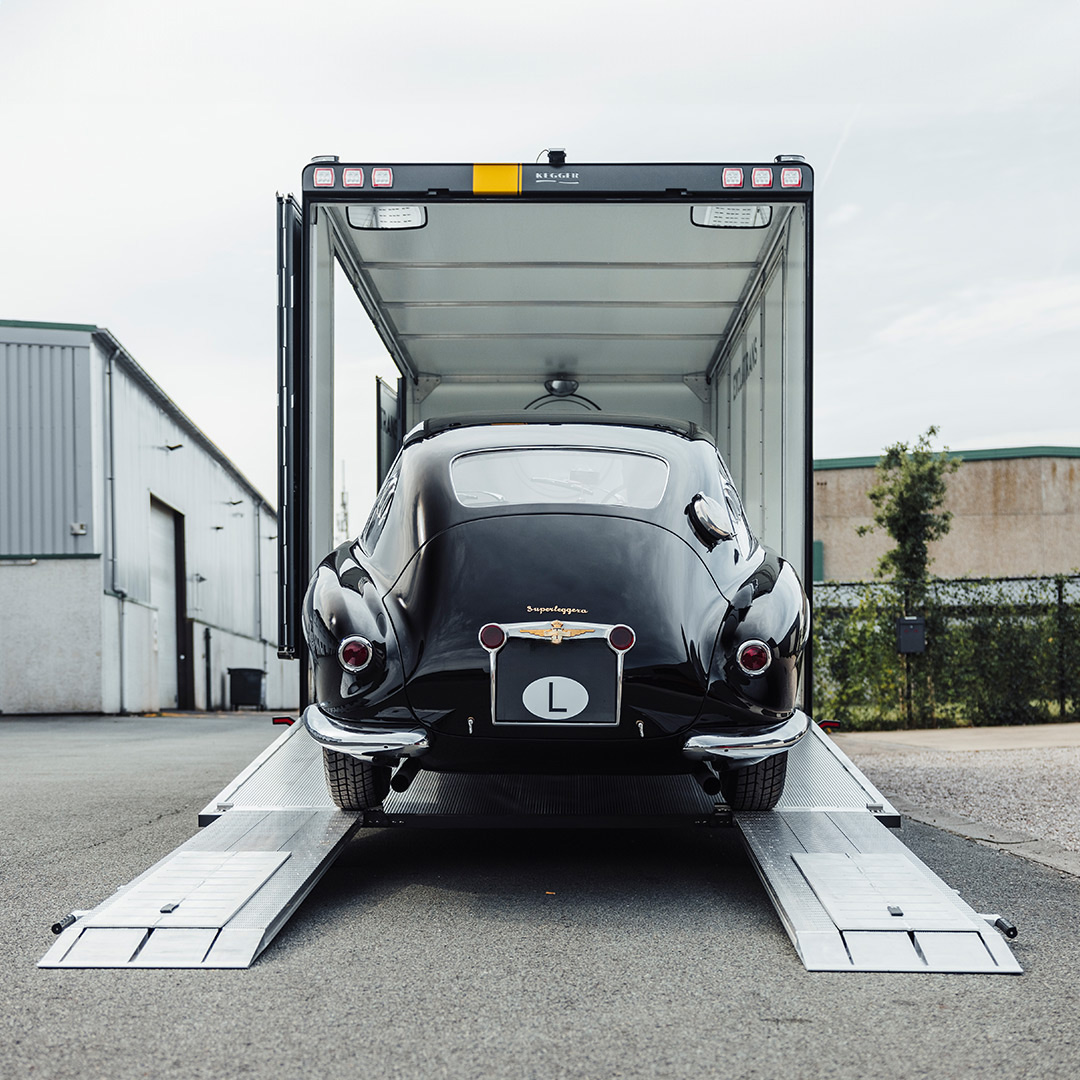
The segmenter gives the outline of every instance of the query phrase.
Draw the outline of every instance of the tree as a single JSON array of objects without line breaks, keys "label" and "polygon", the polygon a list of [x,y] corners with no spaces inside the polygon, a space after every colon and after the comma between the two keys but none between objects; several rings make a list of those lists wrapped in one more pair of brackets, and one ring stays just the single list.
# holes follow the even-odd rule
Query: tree
[{"label": "tree", "polygon": [[940,453],[932,450],[930,441],[939,431],[932,425],[917,440],[912,448],[902,441],[887,447],[877,465],[877,482],[868,495],[874,507],[874,526],[858,526],[858,535],[866,535],[880,526],[896,544],[880,558],[876,573],[878,577],[895,579],[904,598],[904,613],[921,606],[925,599],[929,581],[929,544],[945,536],[950,529],[952,513],[944,509],[948,477],[959,467],[958,459],[950,457],[946,447]]},{"label": "tree", "polygon": [[[879,559],[877,577],[894,579],[901,598],[905,617],[920,612],[929,616],[925,609],[930,583],[929,543],[948,534],[953,514],[944,508],[948,476],[959,468],[959,461],[949,456],[947,448],[938,453],[932,450],[930,441],[939,431],[931,425],[912,447],[900,442],[886,448],[877,466],[877,482],[868,494],[874,508],[874,526],[861,526],[856,530],[861,536],[882,527],[896,544]],[[908,726],[923,726],[936,719],[931,656],[905,653],[902,657],[904,678],[901,707]],[[943,628],[939,620],[927,617],[928,647]]]}]

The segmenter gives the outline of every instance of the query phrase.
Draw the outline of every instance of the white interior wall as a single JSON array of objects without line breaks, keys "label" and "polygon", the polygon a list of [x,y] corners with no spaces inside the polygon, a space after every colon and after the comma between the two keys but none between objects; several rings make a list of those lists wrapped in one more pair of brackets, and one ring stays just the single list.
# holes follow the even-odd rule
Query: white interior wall
[{"label": "white interior wall", "polygon": [[717,439],[741,493],[750,523],[761,539],[791,562],[805,579],[805,480],[810,463],[805,453],[805,352],[806,254],[804,211],[796,206],[792,213],[782,247],[771,260],[762,286],[750,299],[750,306],[715,378]]}]

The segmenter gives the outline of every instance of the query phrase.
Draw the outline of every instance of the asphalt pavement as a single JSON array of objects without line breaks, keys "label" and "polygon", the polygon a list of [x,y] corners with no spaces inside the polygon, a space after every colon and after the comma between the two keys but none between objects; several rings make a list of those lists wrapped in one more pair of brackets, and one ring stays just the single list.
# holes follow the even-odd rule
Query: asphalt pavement
[{"label": "asphalt pavement", "polygon": [[225,717],[0,719],[0,946],[5,963],[0,998],[0,1076],[57,1078],[230,1077],[587,1078],[853,1078],[1074,1078],[1080,1074],[1080,878],[909,819],[900,837],[979,911],[1002,912],[1021,928],[1013,949],[1026,970],[1023,976],[806,973],[732,830],[641,831],[371,831],[354,839],[268,950],[246,971],[40,970],[34,966],[52,942],[47,928],[58,916],[99,902],[195,832],[196,812],[277,734],[263,714]]}]

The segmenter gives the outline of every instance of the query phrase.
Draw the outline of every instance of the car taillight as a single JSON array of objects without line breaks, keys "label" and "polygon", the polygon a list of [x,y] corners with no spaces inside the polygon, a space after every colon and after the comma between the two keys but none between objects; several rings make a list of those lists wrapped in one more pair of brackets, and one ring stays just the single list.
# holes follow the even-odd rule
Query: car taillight
[{"label": "car taillight", "polygon": [[623,625],[615,625],[608,633],[607,638],[610,645],[616,652],[624,652],[632,647],[636,639],[634,633],[630,627]]},{"label": "car taillight", "polygon": [[501,648],[506,639],[506,634],[502,627],[498,624],[491,623],[483,626],[479,633],[479,639],[482,646],[486,649],[493,652]]},{"label": "car taillight", "polygon": [[743,643],[739,648],[736,655],[736,661],[743,672],[748,675],[759,675],[765,672],[771,664],[772,653],[768,645],[761,641],[749,641]]},{"label": "car taillight", "polygon": [[371,643],[365,638],[358,636],[350,636],[342,641],[338,650],[339,662],[344,669],[351,672],[357,672],[366,668],[372,659],[373,651]]}]

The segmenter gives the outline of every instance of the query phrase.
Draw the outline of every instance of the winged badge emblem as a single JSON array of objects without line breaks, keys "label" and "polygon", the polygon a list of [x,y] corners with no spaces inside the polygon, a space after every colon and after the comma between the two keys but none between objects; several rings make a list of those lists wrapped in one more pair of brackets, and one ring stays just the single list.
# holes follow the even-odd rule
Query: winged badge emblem
[{"label": "winged badge emblem", "polygon": [[549,629],[531,628],[521,628],[520,632],[546,638],[554,645],[558,645],[567,637],[572,637],[596,632],[591,628],[580,628],[576,629],[566,628],[563,622],[559,620],[553,620]]}]

